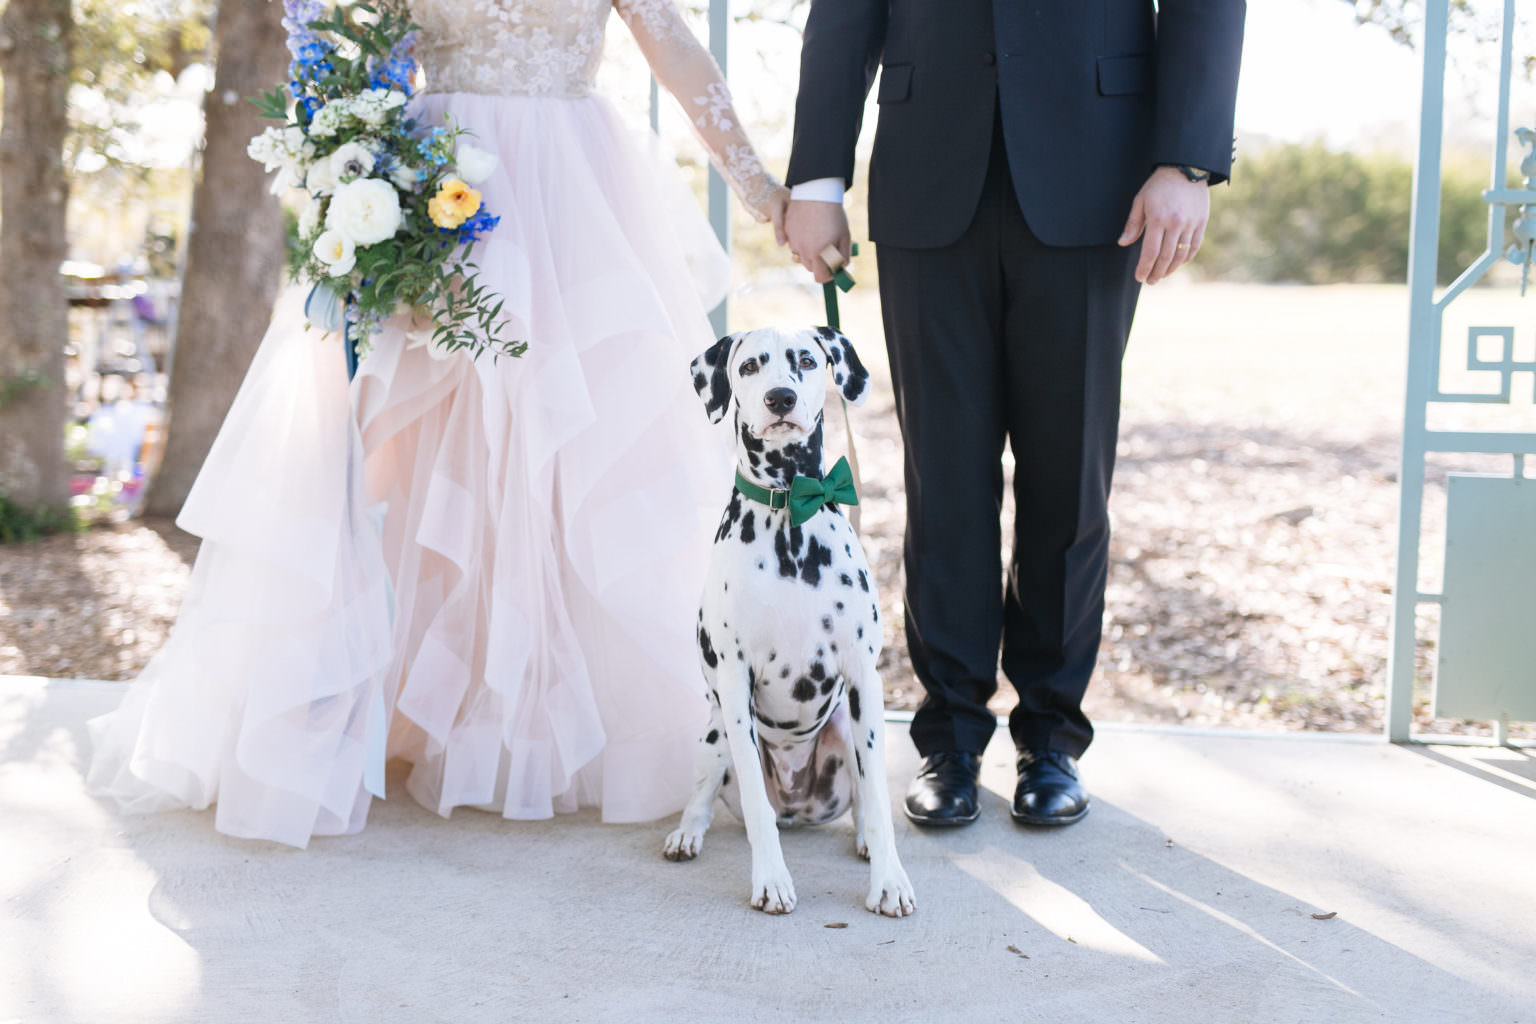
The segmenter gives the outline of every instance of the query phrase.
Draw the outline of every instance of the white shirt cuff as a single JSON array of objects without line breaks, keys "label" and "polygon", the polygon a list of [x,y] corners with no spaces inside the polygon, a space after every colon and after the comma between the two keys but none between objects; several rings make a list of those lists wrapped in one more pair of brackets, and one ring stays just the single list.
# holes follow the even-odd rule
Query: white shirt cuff
[{"label": "white shirt cuff", "polygon": [[792,187],[790,198],[797,201],[804,200],[826,202],[840,205],[844,202],[845,188],[843,180],[839,178],[822,178],[801,183]]}]

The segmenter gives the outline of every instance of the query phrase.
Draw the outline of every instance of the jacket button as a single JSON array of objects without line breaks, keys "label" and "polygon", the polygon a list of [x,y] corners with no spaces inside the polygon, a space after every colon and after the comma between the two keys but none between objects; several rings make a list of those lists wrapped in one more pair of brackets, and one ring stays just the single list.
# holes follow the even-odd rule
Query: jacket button
[{"label": "jacket button", "polygon": [[996,64],[996,57],[993,52],[987,51],[982,56],[982,63],[987,66],[992,66]]}]

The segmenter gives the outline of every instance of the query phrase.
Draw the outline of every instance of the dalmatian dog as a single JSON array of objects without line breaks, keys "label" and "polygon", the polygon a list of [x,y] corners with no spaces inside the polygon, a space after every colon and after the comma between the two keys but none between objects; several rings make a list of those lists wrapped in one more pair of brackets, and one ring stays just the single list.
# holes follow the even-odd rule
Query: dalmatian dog
[{"label": "dalmatian dog", "polygon": [[868,374],[845,336],[826,327],[795,331],[765,329],[726,336],[692,362],[693,380],[711,421],[719,423],[734,404],[738,478],[715,538],[696,631],[701,664],[710,689],[711,720],[697,747],[695,791],[663,848],[666,858],[685,861],[699,855],[717,794],[744,822],[752,853],[751,906],[774,915],[792,912],[797,896],[782,851],[777,827],[828,823],[853,809],[856,852],[870,861],[871,881],[865,905],[871,911],[898,918],[915,911],[915,894],[897,855],[885,768],[882,682],[876,666],[882,640],[878,603],[865,555],[838,502],[856,501],[842,461],[823,478],[823,403],[830,387],[855,406],[867,398]]}]

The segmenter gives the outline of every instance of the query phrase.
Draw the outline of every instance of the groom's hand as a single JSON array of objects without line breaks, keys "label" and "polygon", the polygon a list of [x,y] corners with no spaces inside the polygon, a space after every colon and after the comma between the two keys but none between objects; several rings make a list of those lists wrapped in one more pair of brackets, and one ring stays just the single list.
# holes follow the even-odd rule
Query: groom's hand
[{"label": "groom's hand", "polygon": [[1209,186],[1203,182],[1192,182],[1174,167],[1158,167],[1136,196],[1124,231],[1118,241],[1121,246],[1130,246],[1145,232],[1145,239],[1134,277],[1139,283],[1156,284],[1193,258],[1200,248],[1209,215]]},{"label": "groom's hand", "polygon": [[851,234],[845,211],[841,204],[816,200],[791,200],[783,225],[788,244],[796,260],[812,273],[819,284],[832,280],[833,274],[819,254],[829,245],[841,252],[845,263],[851,258]]}]

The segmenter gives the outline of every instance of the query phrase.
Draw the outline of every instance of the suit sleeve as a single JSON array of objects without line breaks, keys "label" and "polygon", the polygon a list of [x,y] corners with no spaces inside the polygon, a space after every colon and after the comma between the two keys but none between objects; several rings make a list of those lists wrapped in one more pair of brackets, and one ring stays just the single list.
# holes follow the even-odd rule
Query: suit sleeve
[{"label": "suit sleeve", "polygon": [[851,185],[855,163],[855,145],[860,131],[866,98],[881,60],[889,12],[889,0],[812,0],[803,37],[799,91],[796,103],[794,135],[787,182],[791,185],[822,178],[838,178]]},{"label": "suit sleeve", "polygon": [[1212,171],[1212,184],[1229,179],[1233,155],[1235,107],[1245,14],[1245,0],[1160,0],[1157,24],[1156,103],[1153,164],[1186,164]]}]

